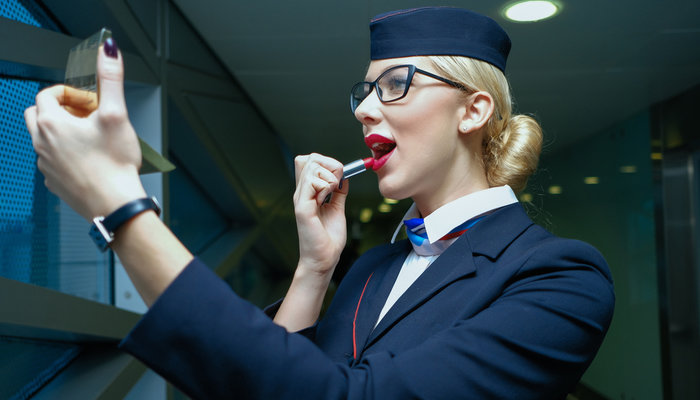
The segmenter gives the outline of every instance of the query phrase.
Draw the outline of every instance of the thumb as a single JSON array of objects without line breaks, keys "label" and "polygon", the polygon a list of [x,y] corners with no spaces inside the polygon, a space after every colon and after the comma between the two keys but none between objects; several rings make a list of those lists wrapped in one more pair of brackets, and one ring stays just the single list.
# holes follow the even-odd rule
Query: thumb
[{"label": "thumb", "polygon": [[116,44],[113,38],[109,38],[103,43],[102,50],[98,52],[97,68],[99,95],[99,109],[119,113],[124,112],[126,108],[124,97],[124,75],[123,60]]},{"label": "thumb", "polygon": [[333,192],[333,195],[331,203],[336,207],[340,209],[344,209],[347,196],[349,189],[349,181],[346,179],[342,181],[342,187]]}]

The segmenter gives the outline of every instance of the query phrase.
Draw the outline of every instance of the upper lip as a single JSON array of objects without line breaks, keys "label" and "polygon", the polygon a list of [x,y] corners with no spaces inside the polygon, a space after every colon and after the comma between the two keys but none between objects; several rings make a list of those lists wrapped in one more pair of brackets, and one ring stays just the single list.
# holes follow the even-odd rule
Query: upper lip
[{"label": "upper lip", "polygon": [[377,160],[392,152],[396,146],[395,141],[382,135],[374,133],[376,134],[371,134],[365,137],[365,142],[372,152],[374,160]]},{"label": "upper lip", "polygon": [[366,144],[370,149],[372,148],[374,144],[381,143],[390,143],[394,145],[395,141],[379,134],[370,134],[364,138]]}]

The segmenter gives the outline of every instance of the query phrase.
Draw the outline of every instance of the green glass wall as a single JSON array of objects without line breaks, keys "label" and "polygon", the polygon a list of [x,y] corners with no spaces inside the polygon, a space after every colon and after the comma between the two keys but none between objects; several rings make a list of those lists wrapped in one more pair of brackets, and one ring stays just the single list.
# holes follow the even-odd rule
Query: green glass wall
[{"label": "green glass wall", "polygon": [[650,139],[650,117],[648,112],[643,112],[567,148],[543,156],[538,173],[533,177],[521,199],[530,203],[527,208],[535,220],[559,236],[575,238],[591,243],[604,255],[610,266],[615,283],[616,307],[612,325],[596,359],[582,380],[585,385],[609,399],[658,399],[663,398],[661,356],[659,329],[659,305],[657,281],[652,159]]}]

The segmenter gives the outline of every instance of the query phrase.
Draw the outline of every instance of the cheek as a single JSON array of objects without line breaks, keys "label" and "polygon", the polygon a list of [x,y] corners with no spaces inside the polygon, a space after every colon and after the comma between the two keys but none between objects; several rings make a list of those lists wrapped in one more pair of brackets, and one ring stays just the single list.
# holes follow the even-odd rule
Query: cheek
[{"label": "cheek", "polygon": [[457,130],[459,121],[457,104],[451,93],[425,91],[425,95],[421,92],[407,103],[402,105],[401,110],[397,109],[393,119],[397,130],[397,134],[414,141],[421,145],[431,145],[434,141],[447,139],[458,134]]}]

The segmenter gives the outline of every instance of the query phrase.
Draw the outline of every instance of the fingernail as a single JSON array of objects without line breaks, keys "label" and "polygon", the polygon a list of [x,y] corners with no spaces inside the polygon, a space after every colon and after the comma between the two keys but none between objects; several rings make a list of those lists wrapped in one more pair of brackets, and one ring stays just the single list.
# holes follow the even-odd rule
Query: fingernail
[{"label": "fingernail", "polygon": [[116,43],[113,38],[110,37],[105,40],[104,45],[104,51],[105,55],[109,57],[114,59],[118,58],[118,47]]},{"label": "fingernail", "polygon": [[343,183],[344,180],[342,178],[339,182],[338,187],[338,189],[342,189]]}]

